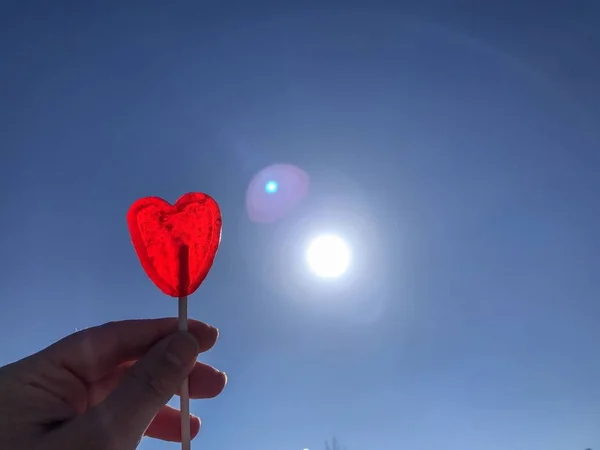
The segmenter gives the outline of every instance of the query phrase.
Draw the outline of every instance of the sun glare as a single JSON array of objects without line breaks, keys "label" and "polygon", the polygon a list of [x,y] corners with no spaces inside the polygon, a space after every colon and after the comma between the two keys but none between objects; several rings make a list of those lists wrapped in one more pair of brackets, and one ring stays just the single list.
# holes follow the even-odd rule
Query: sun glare
[{"label": "sun glare", "polygon": [[309,268],[315,275],[321,278],[336,278],[342,276],[347,270],[350,264],[351,256],[350,250],[346,242],[338,236],[334,235],[323,235],[317,237],[311,241],[307,249],[306,256],[306,260]]}]

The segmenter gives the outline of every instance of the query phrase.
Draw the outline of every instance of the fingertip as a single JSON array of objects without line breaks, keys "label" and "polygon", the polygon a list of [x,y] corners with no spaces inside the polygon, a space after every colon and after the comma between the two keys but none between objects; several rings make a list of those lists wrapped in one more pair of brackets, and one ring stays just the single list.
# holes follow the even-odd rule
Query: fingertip
[{"label": "fingertip", "polygon": [[[149,437],[169,442],[181,442],[182,438],[181,429],[181,412],[169,406],[164,406],[159,412],[152,421],[144,434]],[[190,427],[190,436],[193,440],[198,434],[201,427],[201,421],[197,416],[189,415]]]},{"label": "fingertip", "polygon": [[228,381],[227,374],[207,365],[201,363],[197,363],[196,366],[189,375],[189,381],[190,397],[196,399],[208,399],[216,397],[223,391]]},{"label": "fingertip", "polygon": [[190,433],[191,439],[194,439],[199,433],[201,426],[201,422],[200,418],[192,415],[190,417]]},{"label": "fingertip", "polygon": [[199,344],[200,352],[204,352],[212,348],[215,344],[218,338],[219,334],[219,330],[212,326],[205,323],[197,321],[193,323],[189,323],[188,332],[194,336]]}]

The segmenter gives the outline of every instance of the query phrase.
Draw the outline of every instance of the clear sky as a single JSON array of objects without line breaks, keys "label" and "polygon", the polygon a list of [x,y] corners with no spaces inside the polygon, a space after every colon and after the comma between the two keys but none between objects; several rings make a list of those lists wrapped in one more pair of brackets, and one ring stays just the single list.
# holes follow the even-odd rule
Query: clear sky
[{"label": "clear sky", "polygon": [[[321,450],[325,439],[335,434],[351,450],[466,450],[575,450],[600,447],[600,236],[600,127],[600,10],[597,1],[531,2],[419,2],[358,9],[325,2],[183,2],[5,1],[0,4],[0,246],[0,365],[19,359],[78,329],[114,320],[176,315],[176,302],[160,293],[143,273],[130,244],[125,218],[128,206],[140,196],[157,195],[171,201],[187,191],[206,191],[220,202],[224,217],[223,242],[210,277],[190,300],[190,315],[220,327],[221,341],[203,359],[229,373],[229,384],[221,397],[191,405],[205,423],[195,446],[204,449]],[[273,225],[254,225],[245,214],[244,193],[253,175],[268,164],[293,163],[311,175],[310,197],[285,220]],[[357,270],[331,285],[316,282],[296,268],[301,252],[301,231],[306,223],[347,232],[357,254]],[[144,440],[142,450],[177,449],[176,445]]]}]

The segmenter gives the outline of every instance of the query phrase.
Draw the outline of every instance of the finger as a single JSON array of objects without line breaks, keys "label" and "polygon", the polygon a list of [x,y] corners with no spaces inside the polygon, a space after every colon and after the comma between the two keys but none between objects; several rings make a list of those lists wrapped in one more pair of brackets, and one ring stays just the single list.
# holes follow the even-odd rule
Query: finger
[{"label": "finger", "polygon": [[189,392],[190,398],[197,399],[203,399],[214,398],[222,392],[227,383],[227,375],[208,365],[201,363],[197,363],[189,376]]},{"label": "finger", "polygon": [[[177,442],[181,442],[181,413],[180,411],[169,406],[164,406],[156,416],[144,434],[149,437],[166,441]],[[201,423],[199,418],[194,416],[190,416],[190,425],[191,437],[192,439],[198,434]]]},{"label": "finger", "polygon": [[[195,399],[204,399],[213,398],[220,394],[224,388],[227,382],[227,375],[208,365],[197,361],[189,375],[189,382],[190,398]],[[104,400],[118,385],[121,379],[126,373],[133,366],[134,362],[128,362],[120,365],[110,373],[97,382],[90,386],[89,390],[88,405],[93,406]]]},{"label": "finger", "polygon": [[179,332],[164,339],[154,346],[144,357],[139,360],[125,373],[116,389],[108,395],[106,399],[86,413],[92,423],[99,421],[105,424],[104,430],[96,423],[96,427],[101,432],[112,434],[126,448],[136,443],[148,427],[154,418],[171,397],[176,393],[183,381],[189,374],[194,366],[199,348],[197,343],[191,334],[184,332]]},{"label": "finger", "polygon": [[[84,330],[67,337],[43,351],[54,363],[65,367],[81,379],[89,383],[95,382],[103,378],[121,363],[138,359],[142,356],[159,341],[177,330],[177,319],[173,318],[160,319],[133,320],[114,322]],[[209,350],[216,342],[218,335],[217,329],[199,321],[189,320],[188,329],[198,343],[200,353]]]}]

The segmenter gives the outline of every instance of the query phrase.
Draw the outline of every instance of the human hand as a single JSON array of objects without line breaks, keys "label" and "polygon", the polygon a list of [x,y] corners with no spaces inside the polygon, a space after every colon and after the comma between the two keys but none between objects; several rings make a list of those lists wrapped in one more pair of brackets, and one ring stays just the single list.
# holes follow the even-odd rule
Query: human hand
[{"label": "human hand", "polygon": [[[61,340],[42,351],[10,365],[0,368],[0,450],[134,450],[143,435],[169,441],[181,441],[180,412],[166,405],[170,398],[177,393],[185,377],[189,376],[190,398],[212,398],[221,393],[227,381],[226,374],[196,361],[197,355],[212,348],[218,337],[218,330],[204,323],[189,320],[189,333],[177,332],[177,319],[156,319],[114,322],[75,333]],[[200,419],[191,416],[191,433],[194,438],[200,427]]]}]

